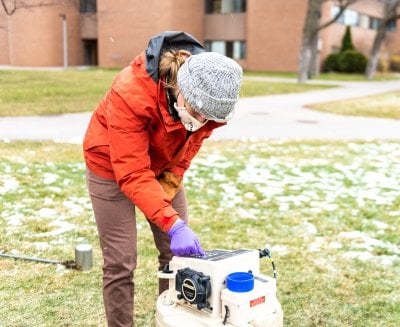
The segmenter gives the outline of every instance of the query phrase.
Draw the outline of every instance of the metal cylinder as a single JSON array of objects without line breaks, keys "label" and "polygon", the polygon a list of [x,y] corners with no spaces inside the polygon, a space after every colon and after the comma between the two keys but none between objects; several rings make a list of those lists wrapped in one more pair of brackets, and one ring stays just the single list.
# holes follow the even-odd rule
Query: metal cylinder
[{"label": "metal cylinder", "polygon": [[89,244],[77,244],[75,248],[75,259],[76,269],[81,270],[89,270],[91,269],[93,265],[93,261],[92,246]]}]

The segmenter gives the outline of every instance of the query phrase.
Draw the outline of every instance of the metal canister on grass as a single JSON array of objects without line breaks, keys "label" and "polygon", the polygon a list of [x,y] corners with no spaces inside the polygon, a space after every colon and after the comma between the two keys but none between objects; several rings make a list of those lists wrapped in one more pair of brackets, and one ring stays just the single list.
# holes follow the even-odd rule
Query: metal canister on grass
[{"label": "metal canister on grass", "polygon": [[92,268],[93,264],[93,259],[92,246],[89,244],[77,244],[75,248],[75,259],[76,269],[81,270],[89,270]]}]

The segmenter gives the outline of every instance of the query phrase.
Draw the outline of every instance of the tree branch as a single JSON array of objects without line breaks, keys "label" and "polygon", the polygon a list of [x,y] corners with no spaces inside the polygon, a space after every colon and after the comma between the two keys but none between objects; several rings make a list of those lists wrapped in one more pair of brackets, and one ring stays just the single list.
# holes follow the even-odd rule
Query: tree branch
[{"label": "tree branch", "polygon": [[351,0],[345,1],[341,0],[340,2],[339,0],[340,5],[340,9],[338,13],[330,20],[327,22],[323,24],[318,27],[317,31],[321,30],[336,22],[346,9],[352,4],[358,1],[359,0]]},{"label": "tree branch", "polygon": [[11,16],[15,12],[17,8],[16,4],[16,0],[13,1],[13,5],[14,4],[12,9],[11,10],[9,9],[8,8],[5,3],[5,0],[1,0],[1,3],[4,9],[5,13],[9,16]]},{"label": "tree branch", "polygon": [[400,18],[400,13],[396,14],[395,14],[391,16],[389,16],[385,19],[383,21],[384,24],[386,25],[389,21],[394,20],[396,20]]},{"label": "tree branch", "polygon": [[36,4],[31,4],[24,2],[26,1],[21,1],[20,4],[19,8],[32,8],[39,7],[54,6],[60,4],[55,1],[42,1]]},{"label": "tree branch", "polygon": [[[10,16],[14,14],[17,9],[24,8],[33,8],[38,7],[55,6],[60,5],[60,3],[56,1],[52,0],[45,0],[35,4],[30,4],[26,2],[28,1],[19,1],[18,6],[17,4],[17,0],[13,0],[13,8],[9,9],[6,4],[6,0],[0,0],[3,7],[7,15]],[[68,1],[64,1],[64,3],[71,4],[75,6],[77,8],[79,8],[79,1],[75,0],[66,0]]]}]

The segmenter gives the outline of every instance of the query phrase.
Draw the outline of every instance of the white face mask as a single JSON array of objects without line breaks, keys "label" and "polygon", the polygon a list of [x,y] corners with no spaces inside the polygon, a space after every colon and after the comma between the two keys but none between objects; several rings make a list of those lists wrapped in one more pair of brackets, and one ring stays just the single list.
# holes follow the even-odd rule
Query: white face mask
[{"label": "white face mask", "polygon": [[203,122],[198,121],[198,120],[189,113],[185,107],[179,107],[176,102],[175,104],[174,102],[174,106],[180,118],[180,119],[186,130],[193,132],[198,130],[199,129],[207,123],[207,119]]}]

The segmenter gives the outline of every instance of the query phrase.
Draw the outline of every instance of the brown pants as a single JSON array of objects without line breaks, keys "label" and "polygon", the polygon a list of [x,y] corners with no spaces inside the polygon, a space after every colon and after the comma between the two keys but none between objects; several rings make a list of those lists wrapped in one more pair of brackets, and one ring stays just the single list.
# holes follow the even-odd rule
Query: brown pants
[{"label": "brown pants", "polygon": [[[98,231],[104,261],[103,268],[103,297],[108,326],[133,326],[133,303],[134,290],[133,273],[136,267],[137,257],[137,236],[135,206],[120,190],[116,181],[104,179],[97,176],[87,169],[86,174],[88,187]],[[149,221],[156,246],[159,252],[159,262],[160,268],[169,263],[172,257],[169,237],[156,226]],[[173,200],[171,205],[178,211],[181,219],[187,221],[187,205],[185,192],[183,186]],[[164,280],[159,283],[159,293],[166,289],[168,284]]]}]

